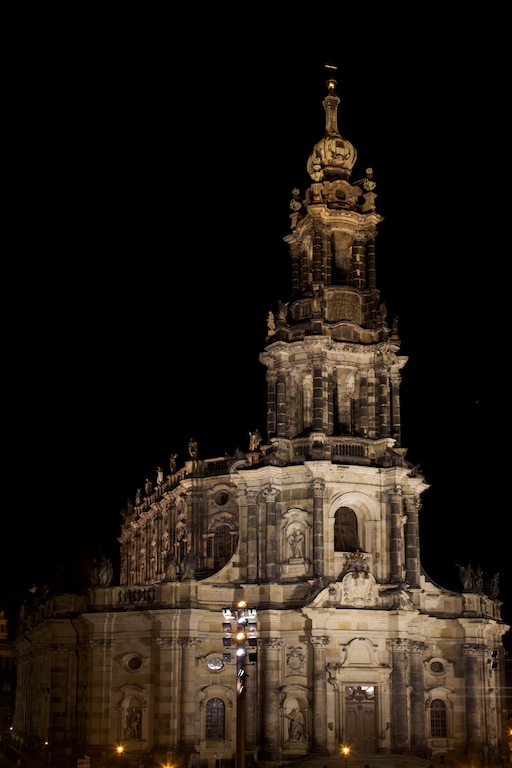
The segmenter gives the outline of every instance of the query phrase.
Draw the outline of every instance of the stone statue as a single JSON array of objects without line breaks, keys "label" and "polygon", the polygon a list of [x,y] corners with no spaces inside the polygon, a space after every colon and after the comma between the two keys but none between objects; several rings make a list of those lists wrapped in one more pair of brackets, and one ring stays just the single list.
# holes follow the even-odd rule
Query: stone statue
[{"label": "stone statue", "polygon": [[191,550],[187,552],[187,553],[183,562],[183,571],[182,580],[193,580],[195,572],[195,555]]},{"label": "stone statue", "polygon": [[125,726],[125,738],[141,738],[141,732],[140,727],[142,714],[140,709],[131,706],[126,715]]},{"label": "stone statue", "polygon": [[169,460],[170,470],[171,474],[175,474],[177,469],[177,461],[178,454],[171,454],[171,456]]},{"label": "stone statue", "polygon": [[474,582],[473,591],[481,594],[483,591],[483,572],[481,567],[479,566],[476,570],[474,574]]},{"label": "stone statue", "polygon": [[198,458],[198,449],[197,442],[191,438],[190,439],[188,445],[188,449],[190,457],[194,460]]},{"label": "stone statue", "polygon": [[145,493],[147,497],[151,496],[151,495],[153,491],[153,486],[151,481],[147,478],[146,477],[145,484]]},{"label": "stone statue", "polygon": [[289,740],[296,740],[294,741],[302,740],[304,736],[304,725],[305,721],[304,716],[300,710],[296,707],[291,710],[290,714],[284,715],[289,719],[288,736]]},{"label": "stone statue", "polygon": [[157,467],[157,483],[158,485],[162,485],[164,481],[164,476],[163,471],[161,467]]},{"label": "stone statue", "polygon": [[90,577],[90,582],[91,586],[107,586],[111,584],[113,573],[113,567],[111,562],[103,555],[98,565],[96,558],[92,559],[95,564],[91,570]]},{"label": "stone statue", "polygon": [[305,537],[303,531],[299,528],[294,528],[290,533],[287,539],[292,553],[292,558],[304,558],[304,543]]},{"label": "stone statue", "polygon": [[186,540],[187,536],[187,532],[186,519],[184,518],[180,518],[177,523],[175,529],[175,538],[177,542],[184,540]]},{"label": "stone statue", "polygon": [[492,599],[496,599],[499,594],[499,573],[496,573],[489,581],[487,586],[488,596]]},{"label": "stone statue", "polygon": [[99,585],[110,585],[112,580],[113,574],[113,568],[112,564],[109,559],[104,556],[102,556],[99,566],[98,571]]},{"label": "stone statue", "polygon": [[278,322],[281,323],[285,323],[286,321],[286,316],[288,307],[288,303],[283,302],[279,299],[278,306]]},{"label": "stone statue", "polygon": [[469,592],[474,590],[474,575],[471,563],[466,566],[456,565],[459,569],[459,575],[463,587],[463,591]]},{"label": "stone statue", "polygon": [[176,581],[177,569],[177,564],[175,555],[169,550],[166,555],[165,560],[165,581]]},{"label": "stone statue", "polygon": [[258,429],[254,431],[249,433],[249,451],[257,451],[260,447],[262,441],[262,437]]}]

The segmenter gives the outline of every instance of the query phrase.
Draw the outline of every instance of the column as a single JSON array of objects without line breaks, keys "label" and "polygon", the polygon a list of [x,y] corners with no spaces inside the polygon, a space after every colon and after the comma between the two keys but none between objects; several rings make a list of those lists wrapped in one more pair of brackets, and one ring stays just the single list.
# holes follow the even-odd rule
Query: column
[{"label": "column", "polygon": [[364,240],[357,238],[357,234],[352,249],[351,284],[360,289],[364,289],[366,281],[365,250]]},{"label": "column", "polygon": [[196,566],[204,566],[204,560],[202,547],[203,545],[202,535],[207,532],[207,516],[204,512],[204,494],[196,490],[192,490],[188,495],[187,499],[188,505],[187,514],[187,535],[188,539],[187,551],[190,550],[196,555],[200,555],[200,559],[196,561]]},{"label": "column", "polygon": [[267,386],[267,434],[269,438],[275,436],[277,427],[276,418],[276,375],[268,371],[266,376]]},{"label": "column", "polygon": [[388,371],[383,371],[378,374],[379,389],[378,394],[379,427],[380,437],[389,437],[390,406],[389,403],[388,380]]},{"label": "column", "polygon": [[371,237],[368,237],[366,246],[367,260],[367,287],[370,291],[376,288],[376,264],[375,241],[375,235],[372,231]]},{"label": "column", "polygon": [[324,541],[323,518],[323,496],[325,485],[323,480],[318,478],[312,481],[312,487],[314,499],[313,512],[313,572],[316,579],[324,574]]},{"label": "column", "polygon": [[465,644],[462,649],[464,664],[466,728],[467,736],[468,758],[479,750],[482,740],[482,728],[481,715],[484,711],[484,707],[481,694],[484,689],[484,683],[480,672],[483,668],[483,656],[486,646],[478,644]]},{"label": "column", "polygon": [[180,710],[180,729],[179,748],[193,752],[198,724],[196,720],[197,716],[196,683],[197,676],[196,665],[196,650],[198,638],[178,638],[181,649],[181,684],[179,692]]},{"label": "column", "polygon": [[247,582],[256,582],[258,575],[258,529],[257,524],[258,502],[258,493],[250,491],[246,493],[247,509],[248,509],[247,516]]},{"label": "column", "polygon": [[394,491],[389,493],[388,496],[391,512],[390,517],[390,580],[398,582],[402,580],[402,528],[401,523],[402,501],[402,489],[397,487]]},{"label": "column", "polygon": [[324,402],[323,393],[323,387],[322,368],[318,361],[315,361],[313,371],[313,427],[314,431],[322,432],[324,430],[323,411]]},{"label": "column", "polygon": [[420,585],[420,565],[419,542],[419,518],[420,500],[415,497],[405,497],[405,511],[407,516],[407,520],[405,530],[405,554],[406,580],[411,587],[418,588]]},{"label": "column", "polygon": [[312,240],[312,279],[314,283],[318,283],[322,281],[322,255],[323,257],[322,248],[322,237],[318,227],[314,225],[314,230]]},{"label": "column", "polygon": [[[168,746],[170,751],[175,753],[177,749],[177,742],[179,731],[178,724],[179,698],[177,693],[180,689],[180,665],[173,663],[178,647],[178,638],[160,637],[155,639],[155,644],[159,651],[159,661],[160,675],[157,718],[156,723],[162,722],[164,731],[157,730],[158,726],[155,723],[156,739],[157,743]],[[173,672],[177,672],[177,677],[173,676]],[[169,735],[164,735],[167,728]]]},{"label": "column", "polygon": [[393,438],[397,441],[397,445],[400,445],[401,441],[401,425],[400,402],[400,384],[401,378],[399,375],[395,375],[390,378],[391,396],[391,433]]},{"label": "column", "polygon": [[266,552],[265,575],[266,580],[270,582],[275,582],[277,578],[277,535],[276,512],[276,502],[279,491],[271,487],[267,487],[263,492],[266,504],[265,514],[266,524]]},{"label": "column", "polygon": [[277,428],[276,432],[278,437],[287,437],[287,404],[286,381],[285,374],[282,370],[278,373],[276,385],[276,408]]},{"label": "column", "polygon": [[374,372],[367,374],[367,393],[368,415],[368,433],[364,436],[374,439],[379,437],[378,418],[378,411],[377,396],[376,392],[377,388],[377,380]]},{"label": "column", "polygon": [[281,753],[279,694],[281,676],[280,659],[283,643],[281,639],[265,638],[261,640],[260,646],[264,654],[263,667],[262,706],[262,748],[258,756],[259,760],[272,761],[280,759]]},{"label": "column", "polygon": [[334,432],[334,380],[332,367],[327,376],[327,420],[326,431],[328,435],[332,435]]},{"label": "column", "polygon": [[299,263],[300,256],[300,252],[299,248],[295,242],[291,247],[290,251],[291,255],[291,284],[292,296],[296,295],[299,289],[300,280],[299,271],[300,264]]},{"label": "column", "polygon": [[160,579],[165,570],[164,560],[161,547],[158,546],[158,542],[162,542],[164,526],[163,525],[163,513],[160,509],[156,517],[156,532],[155,536],[156,540],[156,544],[154,553],[155,557],[154,572],[154,579]]},{"label": "column", "polygon": [[423,657],[423,653],[428,646],[424,643],[416,641],[410,641],[411,658],[410,663],[410,681],[411,691],[410,696],[411,718],[411,732],[410,736],[411,752],[424,747],[425,741],[425,715],[424,692]]},{"label": "column", "polygon": [[[364,438],[368,435],[369,420],[368,419],[368,380],[366,372],[360,375],[356,411],[357,415],[356,428]],[[349,433],[353,434],[353,429],[351,429]]]},{"label": "column", "polygon": [[391,650],[392,656],[392,673],[391,677],[392,685],[392,732],[391,736],[392,740],[392,751],[404,752],[407,746],[408,736],[407,695],[406,689],[407,677],[407,655],[408,641],[396,638],[388,641],[388,646]]},{"label": "column", "polygon": [[329,643],[329,638],[325,636],[320,637],[311,637],[310,642],[313,648],[313,705],[312,710],[314,714],[312,741],[312,752],[318,754],[327,754],[327,692],[326,688],[327,680],[326,653],[326,648]]}]

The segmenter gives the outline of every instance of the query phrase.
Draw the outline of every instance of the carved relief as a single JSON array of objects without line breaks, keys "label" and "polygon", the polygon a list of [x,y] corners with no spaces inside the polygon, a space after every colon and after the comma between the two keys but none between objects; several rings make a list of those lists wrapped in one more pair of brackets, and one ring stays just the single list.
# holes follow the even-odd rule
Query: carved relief
[{"label": "carved relief", "polygon": [[345,292],[338,291],[338,292],[326,294],[326,320],[332,322],[344,320],[348,320],[361,324],[361,311],[360,300],[358,296],[351,292]]},{"label": "carved relief", "polygon": [[306,659],[305,648],[301,645],[296,645],[294,646],[288,646],[286,653],[286,662],[287,668],[286,672],[288,675],[305,674]]},{"label": "carved relief", "polygon": [[356,607],[375,606],[375,589],[376,585],[375,580],[371,574],[365,573],[349,572],[344,576],[341,587],[341,598],[340,602],[345,605],[350,605]]}]

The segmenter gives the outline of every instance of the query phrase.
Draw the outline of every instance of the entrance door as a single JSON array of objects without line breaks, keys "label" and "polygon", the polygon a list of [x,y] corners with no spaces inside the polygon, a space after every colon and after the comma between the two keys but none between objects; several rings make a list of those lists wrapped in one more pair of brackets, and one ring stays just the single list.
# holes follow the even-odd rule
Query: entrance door
[{"label": "entrance door", "polygon": [[346,733],[348,745],[355,754],[375,754],[377,750],[376,725],[375,698],[375,690],[373,686],[366,686],[345,686],[345,693]]}]

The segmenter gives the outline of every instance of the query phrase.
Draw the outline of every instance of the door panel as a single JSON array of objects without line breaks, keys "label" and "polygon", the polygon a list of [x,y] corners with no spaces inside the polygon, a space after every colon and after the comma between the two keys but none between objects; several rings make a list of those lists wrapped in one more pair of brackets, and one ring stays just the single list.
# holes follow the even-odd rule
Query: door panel
[{"label": "door panel", "polygon": [[373,686],[345,686],[345,693],[346,733],[348,745],[355,754],[375,754],[377,750],[375,698],[375,690]]}]

